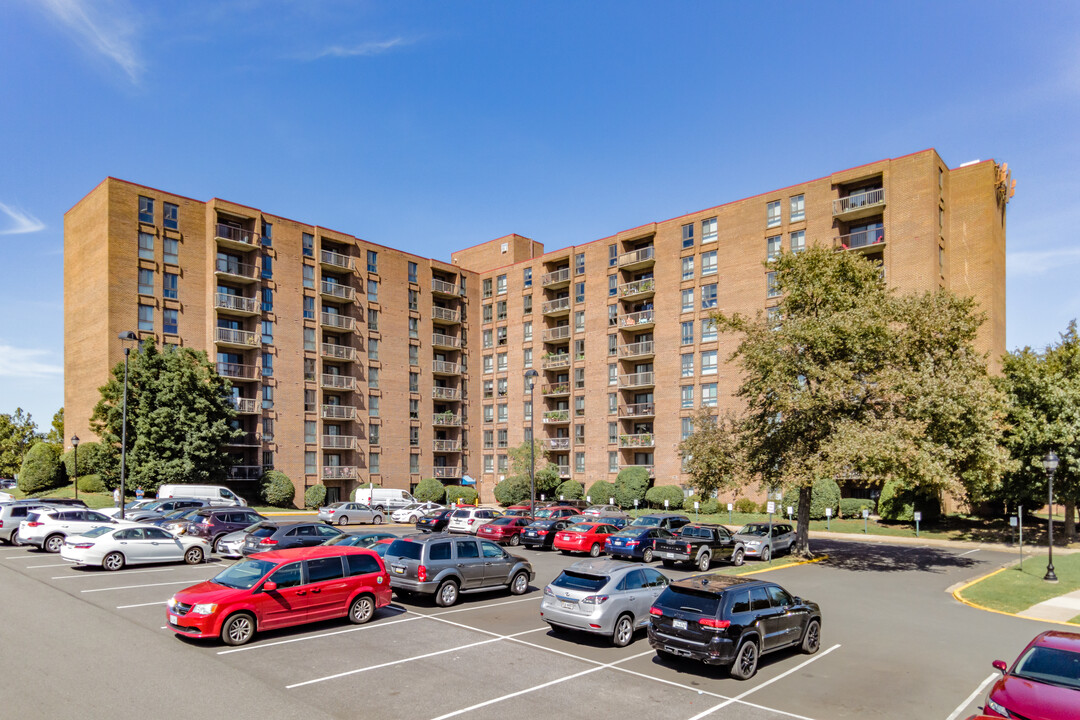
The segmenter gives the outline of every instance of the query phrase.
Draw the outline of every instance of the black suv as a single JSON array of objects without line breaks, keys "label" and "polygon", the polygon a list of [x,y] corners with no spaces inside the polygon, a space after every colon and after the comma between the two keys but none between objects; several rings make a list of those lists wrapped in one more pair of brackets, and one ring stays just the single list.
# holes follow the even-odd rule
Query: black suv
[{"label": "black suv", "polygon": [[709,664],[729,665],[731,677],[742,680],[751,678],[756,672],[760,655],[785,648],[798,647],[807,654],[816,653],[820,646],[821,613],[818,604],[794,597],[777,584],[761,580],[714,574],[703,574],[672,582],[660,595],[650,609],[649,642],[661,659],[689,658]]},{"label": "black suv", "polygon": [[212,550],[221,553],[218,544],[219,540],[226,535],[244,529],[267,518],[248,508],[223,507],[221,508],[208,508],[199,510],[195,516],[190,519],[187,530],[188,534],[206,539],[210,542]]}]

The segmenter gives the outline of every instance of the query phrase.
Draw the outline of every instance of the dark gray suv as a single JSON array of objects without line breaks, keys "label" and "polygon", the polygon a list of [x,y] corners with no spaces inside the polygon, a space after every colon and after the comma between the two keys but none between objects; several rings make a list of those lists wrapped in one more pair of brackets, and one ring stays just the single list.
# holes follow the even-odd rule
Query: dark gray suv
[{"label": "dark gray suv", "polygon": [[399,539],[390,544],[384,558],[392,588],[400,595],[420,594],[433,595],[436,603],[443,607],[455,605],[461,592],[474,592],[507,587],[514,596],[524,594],[535,576],[531,563],[526,559],[510,554],[494,542],[440,533],[411,535]]}]

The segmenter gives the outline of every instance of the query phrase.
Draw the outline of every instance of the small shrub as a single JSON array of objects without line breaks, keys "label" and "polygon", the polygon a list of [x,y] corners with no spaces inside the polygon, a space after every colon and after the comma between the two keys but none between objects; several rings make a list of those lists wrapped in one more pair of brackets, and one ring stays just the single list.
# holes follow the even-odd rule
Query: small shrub
[{"label": "small shrub", "polygon": [[591,498],[592,504],[608,504],[609,498],[615,497],[615,487],[612,483],[602,480],[598,480],[589,487],[586,495]]},{"label": "small shrub", "polygon": [[446,497],[446,490],[442,482],[435,478],[425,478],[418,483],[412,495],[420,502],[426,502],[443,503]]},{"label": "small shrub", "polygon": [[882,520],[901,522],[914,522],[914,510],[920,510],[923,522],[934,520],[941,515],[941,507],[940,500],[934,495],[915,489],[904,488],[895,482],[887,482],[883,487],[878,502],[878,513]]},{"label": "small shrub", "polygon": [[307,488],[304,495],[305,506],[309,508],[317,508],[323,505],[326,497],[326,487],[320,483]]},{"label": "small shrub", "polygon": [[665,500],[669,501],[668,509],[675,510],[682,508],[684,496],[682,491],[678,486],[672,485],[661,485],[649,489],[646,494],[646,500],[651,507],[663,509]]},{"label": "small shrub", "polygon": [[78,453],[78,467],[76,473],[74,448],[61,456],[61,461],[65,468],[68,477],[88,475],[95,474],[95,461],[100,452],[100,444],[96,442],[84,442],[79,445]]},{"label": "small shrub", "polygon": [[495,485],[494,494],[496,501],[505,506],[509,506],[517,504],[528,503],[531,496],[531,484],[528,476],[510,476]]},{"label": "small shrub", "polygon": [[445,487],[446,495],[446,502],[449,504],[453,503],[471,505],[476,504],[478,495],[474,488],[454,485],[450,485]]},{"label": "small shrub", "polygon": [[[814,481],[811,493],[810,520],[821,520],[826,518],[825,509],[831,507],[835,516],[840,504],[840,490],[838,484],[831,478],[822,478]],[[792,488],[784,494],[779,514],[786,516],[788,505],[793,508],[795,518],[798,514],[799,488]]]},{"label": "small shrub", "polygon": [[261,482],[260,495],[266,504],[276,507],[292,507],[295,499],[295,488],[292,481],[283,472],[276,470],[270,470],[263,475]]},{"label": "small shrub", "polygon": [[646,468],[638,466],[624,468],[620,471],[614,484],[614,496],[617,504],[623,508],[629,508],[634,506],[634,501],[643,502],[650,482],[649,473]]},{"label": "small shrub", "polygon": [[758,510],[758,505],[754,500],[747,498],[739,498],[733,503],[735,512],[746,514],[756,513]]},{"label": "small shrub", "polygon": [[846,518],[855,518],[860,517],[864,508],[873,512],[874,508],[874,504],[873,500],[860,498],[841,498],[839,506],[840,516]]},{"label": "small shrub", "polygon": [[764,501],[757,506],[756,511],[760,514],[764,514],[768,513],[768,501]]},{"label": "small shrub", "polygon": [[584,488],[582,484],[573,480],[566,480],[557,487],[554,493],[555,498],[562,497],[566,499],[582,499],[584,496]]},{"label": "small shrub", "polygon": [[703,498],[697,495],[686,497],[683,503],[683,507],[684,511],[692,512],[694,509],[694,502],[699,502],[699,508],[698,512],[705,515],[718,513],[720,510],[720,504],[715,498]]},{"label": "small shrub", "polygon": [[106,492],[106,488],[101,476],[94,474],[87,475],[79,475],[77,485],[79,492],[92,493],[102,493]]},{"label": "small shrub", "polygon": [[44,492],[66,483],[66,475],[56,446],[43,442],[39,442],[31,447],[24,457],[18,479],[18,489],[27,495]]}]

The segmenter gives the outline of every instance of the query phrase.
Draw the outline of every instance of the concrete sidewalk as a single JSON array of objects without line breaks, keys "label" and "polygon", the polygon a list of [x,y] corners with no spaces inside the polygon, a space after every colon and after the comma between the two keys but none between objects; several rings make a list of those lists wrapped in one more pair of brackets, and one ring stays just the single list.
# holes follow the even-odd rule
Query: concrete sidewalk
[{"label": "concrete sidewalk", "polygon": [[1080,615],[1080,590],[1078,590],[1038,603],[1018,614],[1030,617],[1061,622],[1067,622]]},{"label": "concrete sidewalk", "polygon": [[[1016,554],[1019,560],[1019,547],[1015,544],[952,540],[937,538],[915,537],[853,533],[843,533],[823,531],[810,531],[809,536],[810,540],[818,539],[900,545],[916,547],[931,547],[965,549],[983,549]],[[1034,545],[1025,543],[1023,556],[1046,554],[1046,546]],[[1067,548],[1054,546],[1054,553],[1065,555],[1080,552],[1080,548]]]}]

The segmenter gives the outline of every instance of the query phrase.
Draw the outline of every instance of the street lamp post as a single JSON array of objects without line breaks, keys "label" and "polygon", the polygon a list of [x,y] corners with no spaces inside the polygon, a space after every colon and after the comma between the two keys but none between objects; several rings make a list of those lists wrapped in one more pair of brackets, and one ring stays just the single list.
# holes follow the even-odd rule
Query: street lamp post
[{"label": "street lamp post", "polygon": [[533,369],[529,369],[525,374],[525,380],[528,385],[530,401],[530,464],[529,468],[530,480],[530,519],[535,518],[535,419],[534,392],[535,380],[538,375],[537,371]]},{"label": "street lamp post", "polygon": [[122,439],[121,452],[119,516],[121,520],[125,519],[126,463],[126,447],[128,376],[128,363],[131,348],[125,342],[130,341],[138,341],[137,335],[131,331],[124,331],[118,336],[121,341],[125,341],[124,350],[124,381],[122,415]]},{"label": "street lamp post", "polygon": [[80,440],[77,435],[73,435],[71,439],[71,443],[73,447],[74,457],[74,497],[78,499],[78,490],[77,486],[78,478],[78,467],[77,450]]},{"label": "street lamp post", "polygon": [[1053,477],[1059,463],[1059,457],[1051,450],[1043,459],[1043,466],[1048,478],[1048,562],[1047,571],[1043,579],[1048,582],[1056,583],[1058,581],[1053,564]]}]

